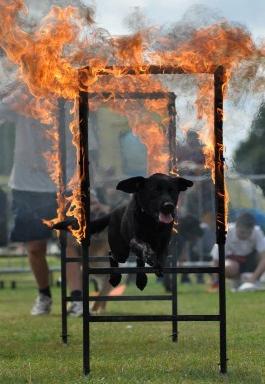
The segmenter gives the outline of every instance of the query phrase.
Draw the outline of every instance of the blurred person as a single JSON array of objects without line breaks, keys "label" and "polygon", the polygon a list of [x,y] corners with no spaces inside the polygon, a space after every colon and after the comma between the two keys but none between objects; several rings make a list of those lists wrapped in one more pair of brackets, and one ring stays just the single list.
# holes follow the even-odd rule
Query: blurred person
[{"label": "blurred person", "polygon": [[[237,219],[235,223],[229,223],[228,228],[227,237],[225,247],[225,273],[227,278],[233,280],[235,288],[239,286],[242,279],[242,274],[247,273],[251,273],[250,277],[247,280],[252,283],[256,283],[264,272],[265,270],[265,237],[260,227],[256,225],[254,216],[248,213],[242,213]],[[218,247],[216,243],[211,252],[215,267],[218,266]],[[209,291],[218,289],[219,282],[216,276]]]},{"label": "blurred person", "polygon": [[[42,222],[43,218],[48,220],[56,217],[56,187],[49,175],[46,161],[42,154],[49,152],[52,144],[45,134],[47,126],[34,119],[17,112],[26,108],[31,98],[24,87],[18,87],[0,100],[0,121],[9,121],[15,123],[16,129],[14,160],[9,183],[12,196],[12,208],[14,216],[14,221],[10,236],[11,242],[21,242],[25,244],[29,261],[38,289],[38,295],[31,311],[31,316],[47,314],[51,311],[52,303],[52,296],[49,281],[49,269],[46,257],[48,240],[52,238],[52,231]],[[79,263],[67,263],[67,270],[68,283],[72,298],[81,298],[81,273]],[[83,311],[81,302],[75,300],[71,305],[70,313],[75,316],[81,316]],[[67,257],[79,257],[70,240],[67,247]]]},{"label": "blurred person", "polygon": [[[203,230],[198,219],[192,215],[188,215],[183,217],[178,220],[177,231],[172,237],[169,249],[169,254],[173,255],[175,252],[177,261],[181,263],[190,260],[191,254],[195,245],[199,239],[203,236]],[[170,274],[164,274],[163,280],[166,291],[171,291],[171,280],[172,278]],[[189,283],[190,281],[188,274],[181,274],[181,283]],[[167,267],[170,267],[171,262],[168,257]]]}]

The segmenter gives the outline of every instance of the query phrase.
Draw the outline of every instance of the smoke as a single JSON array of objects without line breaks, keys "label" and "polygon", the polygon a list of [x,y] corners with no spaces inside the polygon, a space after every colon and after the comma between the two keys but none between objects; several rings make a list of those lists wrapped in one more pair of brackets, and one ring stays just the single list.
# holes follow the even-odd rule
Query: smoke
[{"label": "smoke", "polygon": [[225,20],[219,11],[201,4],[197,4],[189,7],[183,15],[181,19],[174,23],[169,26],[164,26],[164,33],[169,37],[169,41],[175,46],[184,42],[191,38],[193,33],[197,30],[214,24],[223,22]]},{"label": "smoke", "polygon": [[150,26],[150,22],[144,13],[144,12],[141,7],[137,6],[139,7],[134,7],[131,13],[127,16],[125,18],[123,21],[123,24],[128,27],[128,28],[132,33],[136,33],[140,31],[146,30]]},{"label": "smoke", "polygon": [[65,8],[69,6],[78,8],[85,18],[87,18],[88,22],[91,23],[93,22],[94,8],[87,6],[80,0],[43,0],[39,2],[35,0],[24,0],[28,10],[28,13],[23,15],[22,13],[20,16],[20,20],[23,25],[28,32],[30,32],[36,28],[39,24],[43,17],[48,14],[52,6],[56,6]]}]

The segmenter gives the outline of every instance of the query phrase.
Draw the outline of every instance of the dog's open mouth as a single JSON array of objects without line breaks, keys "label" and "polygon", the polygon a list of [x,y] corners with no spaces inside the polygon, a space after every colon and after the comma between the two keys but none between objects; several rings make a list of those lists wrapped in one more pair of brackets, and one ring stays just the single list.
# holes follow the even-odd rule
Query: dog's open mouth
[{"label": "dog's open mouth", "polygon": [[159,212],[159,221],[160,223],[169,224],[174,220],[173,215],[170,213],[165,214],[167,213],[165,213]]}]

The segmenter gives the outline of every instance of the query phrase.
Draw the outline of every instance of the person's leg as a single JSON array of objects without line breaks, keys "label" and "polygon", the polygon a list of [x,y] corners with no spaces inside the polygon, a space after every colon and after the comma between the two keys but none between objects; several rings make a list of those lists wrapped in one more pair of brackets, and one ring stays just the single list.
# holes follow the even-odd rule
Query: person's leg
[{"label": "person's leg", "polygon": [[[78,317],[83,315],[83,307],[81,299],[82,295],[82,283],[81,264],[78,262],[72,262],[67,264],[66,270],[67,276],[68,287],[70,291],[70,296],[76,300],[71,302],[67,310],[68,314],[73,316]],[[67,257],[72,258],[76,258],[80,256],[79,249],[77,245],[75,240],[70,236],[68,236],[67,243]]]},{"label": "person's leg", "polygon": [[42,315],[50,313],[52,303],[50,287],[49,286],[49,271],[47,262],[46,258],[47,242],[46,240],[36,240],[25,243],[28,254],[29,262],[37,284],[39,294],[31,310],[31,314],[35,316]]},{"label": "person's leg", "polygon": [[[67,263],[67,280],[69,289],[71,292],[76,291],[82,291],[82,283],[81,266],[79,262],[70,262],[72,263]],[[69,236],[68,238],[67,245],[67,257],[72,258],[76,258],[80,256],[78,249],[78,247],[76,244],[74,239]]]},{"label": "person's leg", "polygon": [[33,273],[37,283],[38,289],[41,290],[46,289],[49,285],[49,273],[48,264],[46,259],[47,241],[45,240],[36,240],[25,243],[28,254],[29,262]]},{"label": "person's leg", "polygon": [[246,261],[243,268],[242,267],[242,272],[244,280],[253,283],[257,282],[258,278],[256,277],[260,276],[260,271],[264,270],[265,261],[261,263],[261,256],[255,251],[246,256]]},{"label": "person's leg", "polygon": [[231,279],[232,283],[232,291],[237,291],[237,290],[241,283],[241,275],[242,263],[240,263],[237,261],[236,260],[226,259],[225,266],[225,272],[226,278]]},{"label": "person's leg", "polygon": [[49,282],[49,271],[46,256],[47,242],[51,235],[51,230],[43,222],[43,218],[50,219],[54,218],[56,214],[56,197],[55,193],[12,190],[12,208],[14,216],[13,226],[10,235],[11,242],[20,242],[24,243],[27,250],[30,265],[37,284],[39,295],[31,312],[34,316],[45,313],[49,313],[52,304]]},{"label": "person's leg", "polygon": [[[225,274],[226,278],[235,280],[236,284],[237,282],[237,281],[240,277],[240,265],[237,261],[227,258],[225,261]],[[219,284],[219,276],[215,273],[212,277],[212,283],[210,287],[209,289],[208,287],[208,292],[214,292],[218,290]],[[219,264],[218,260],[213,260],[213,266],[217,268]]]},{"label": "person's leg", "polygon": [[226,259],[225,264],[225,272],[226,278],[233,279],[238,279],[240,276],[240,265],[237,261],[229,259]]}]

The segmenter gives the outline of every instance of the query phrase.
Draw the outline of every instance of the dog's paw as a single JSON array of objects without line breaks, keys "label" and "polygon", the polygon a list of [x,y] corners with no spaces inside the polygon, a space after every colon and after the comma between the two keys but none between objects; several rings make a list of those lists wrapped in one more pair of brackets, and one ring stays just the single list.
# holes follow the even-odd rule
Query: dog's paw
[{"label": "dog's paw", "polygon": [[109,283],[114,287],[115,287],[121,282],[121,278],[122,278],[121,274],[113,274],[111,275],[110,276]]},{"label": "dog's paw", "polygon": [[148,279],[146,274],[144,273],[138,273],[136,276],[136,287],[137,285],[138,289],[143,290],[145,287],[147,283]]},{"label": "dog's paw", "polygon": [[163,271],[161,266],[155,266],[154,268],[154,272],[157,277],[163,277]]}]

